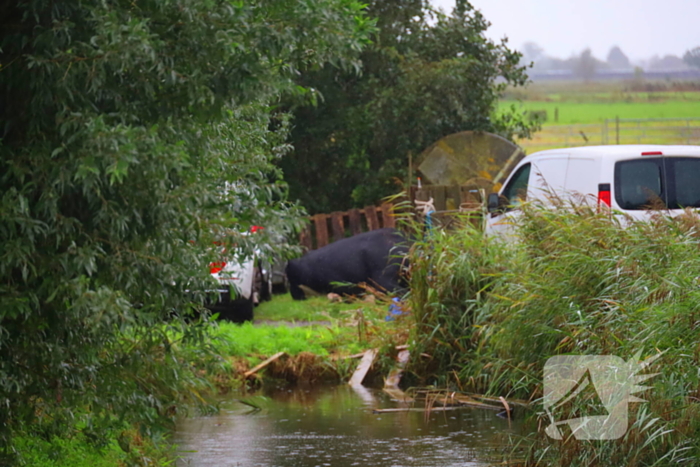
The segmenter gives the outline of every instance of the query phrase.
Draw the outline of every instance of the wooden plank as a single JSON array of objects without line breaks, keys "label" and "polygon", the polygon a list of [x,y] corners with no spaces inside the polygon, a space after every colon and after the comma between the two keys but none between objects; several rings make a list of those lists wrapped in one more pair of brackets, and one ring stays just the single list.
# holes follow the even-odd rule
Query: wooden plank
[{"label": "wooden plank", "polygon": [[313,248],[313,246],[310,227],[305,227],[300,234],[300,243],[303,247],[305,252],[311,251]]},{"label": "wooden plank", "polygon": [[434,200],[435,211],[442,211],[447,210],[446,203],[446,186],[442,185],[434,185],[436,186],[431,186],[432,196]]},{"label": "wooden plank", "polygon": [[357,235],[363,232],[361,220],[361,214],[359,209],[353,208],[348,211],[348,216],[349,220],[350,228],[352,235]]},{"label": "wooden plank", "polygon": [[461,200],[460,209],[463,211],[477,211],[481,209],[481,205],[482,201],[479,193],[477,189],[466,187],[461,187]]},{"label": "wooden plank", "polygon": [[377,349],[368,349],[364,354],[358,366],[352,376],[349,382],[350,386],[357,385],[361,385],[366,375],[375,359],[378,352]]},{"label": "wooden plank", "polygon": [[343,219],[344,212],[332,212],[331,215],[331,223],[333,235],[333,240],[337,241],[345,238],[345,231]]},{"label": "wooden plank", "polygon": [[314,221],[316,233],[316,249],[321,248],[329,244],[329,240],[327,223],[326,221],[328,216],[325,214],[316,214],[314,217]]},{"label": "wooden plank", "polygon": [[447,188],[447,197],[446,206],[447,210],[459,209],[461,202],[461,191],[459,185],[453,185],[448,187]]},{"label": "wooden plank", "polygon": [[274,355],[270,357],[252,369],[244,373],[244,378],[248,378],[259,371],[286,354],[285,352],[279,352]]},{"label": "wooden plank", "polygon": [[408,350],[400,350],[397,356],[397,363],[395,367],[391,370],[388,376],[385,380],[384,389],[397,389],[402,376],[403,371],[408,361],[410,355]]},{"label": "wooden plank", "polygon": [[368,230],[372,231],[380,228],[377,214],[377,210],[376,206],[366,206],[364,209],[365,216],[367,221]]},{"label": "wooden plank", "polygon": [[395,219],[392,212],[393,206],[387,203],[383,203],[381,206],[382,218],[383,223],[383,227],[388,228],[395,228]]},{"label": "wooden plank", "polygon": [[416,188],[415,191],[414,196],[410,199],[414,200],[423,201],[427,201],[429,200],[431,196],[430,191],[426,188]]}]

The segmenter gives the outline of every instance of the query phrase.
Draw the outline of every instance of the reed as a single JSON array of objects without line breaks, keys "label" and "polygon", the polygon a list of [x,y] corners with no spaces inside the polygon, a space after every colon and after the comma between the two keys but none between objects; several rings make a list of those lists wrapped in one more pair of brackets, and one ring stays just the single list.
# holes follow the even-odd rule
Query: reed
[{"label": "reed", "polygon": [[[652,370],[661,373],[646,384],[651,388],[640,396],[650,402],[631,405],[630,427],[624,438],[613,442],[553,441],[540,431],[526,439],[528,465],[696,465],[700,459],[699,382],[700,352],[700,221],[692,212],[672,220],[658,213],[647,222],[637,222],[590,207],[559,202],[555,208],[533,205],[524,206],[518,224],[518,242],[494,241],[468,225],[451,232],[437,232],[420,242],[412,258],[411,293],[414,324],[412,337],[416,349],[433,356],[429,361],[416,361],[412,370],[430,382],[462,390],[533,401],[534,412],[541,411],[543,367],[549,357],[565,354],[614,355],[628,360],[640,351],[643,358],[665,352]],[[542,429],[548,424],[539,420]]]}]

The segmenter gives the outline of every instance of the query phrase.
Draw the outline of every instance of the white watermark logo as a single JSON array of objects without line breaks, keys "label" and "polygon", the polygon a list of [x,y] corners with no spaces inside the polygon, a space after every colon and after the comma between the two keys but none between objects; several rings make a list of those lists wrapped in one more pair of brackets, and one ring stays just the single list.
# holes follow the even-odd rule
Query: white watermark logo
[{"label": "white watermark logo", "polygon": [[544,408],[550,420],[550,424],[545,431],[552,439],[568,439],[569,433],[579,440],[609,440],[621,438],[628,430],[628,403],[633,402],[646,402],[632,395],[649,388],[638,385],[659,373],[638,375],[662,354],[640,361],[641,352],[627,362],[619,357],[607,355],[601,356],[569,355],[552,357],[546,363],[544,369]]}]

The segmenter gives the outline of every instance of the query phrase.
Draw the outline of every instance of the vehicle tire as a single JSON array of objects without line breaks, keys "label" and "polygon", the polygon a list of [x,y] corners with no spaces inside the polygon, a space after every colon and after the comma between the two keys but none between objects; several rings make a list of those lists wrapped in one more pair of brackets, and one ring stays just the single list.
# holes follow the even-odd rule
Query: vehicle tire
[{"label": "vehicle tire", "polygon": [[250,294],[249,298],[240,297],[233,299],[231,299],[228,293],[212,306],[208,306],[212,313],[218,313],[218,319],[237,323],[241,323],[253,320],[254,312],[254,306],[253,293]]},{"label": "vehicle tire", "polygon": [[250,321],[253,321],[254,313],[254,307],[253,296],[247,299],[241,297],[230,302],[229,311],[226,316],[222,316],[222,318],[235,323],[242,323]]}]

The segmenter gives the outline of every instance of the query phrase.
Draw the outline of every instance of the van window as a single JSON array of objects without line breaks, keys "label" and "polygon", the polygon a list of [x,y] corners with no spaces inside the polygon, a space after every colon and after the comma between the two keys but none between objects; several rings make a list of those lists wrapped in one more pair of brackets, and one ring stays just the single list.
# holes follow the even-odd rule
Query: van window
[{"label": "van window", "polygon": [[691,207],[700,207],[700,183],[697,182],[700,175],[700,159],[694,158],[669,158],[666,165],[670,167],[669,174],[673,183],[671,192],[676,198],[669,200],[671,204],[678,208]]},{"label": "van window", "polygon": [[686,207],[700,207],[700,185],[697,178],[700,173],[700,159],[687,157],[659,158],[618,162],[615,167],[615,195],[618,205],[624,210],[638,210],[647,209],[654,206],[660,201],[669,209],[678,209]]},{"label": "van window", "polygon": [[662,170],[661,159],[648,159],[619,162],[616,165],[615,183],[616,200],[618,204],[622,209],[629,210],[638,210],[647,208],[656,200],[661,199],[662,179]]},{"label": "van window", "polygon": [[521,202],[526,200],[527,196],[528,185],[531,165],[529,163],[520,167],[508,183],[502,192],[502,196],[506,198],[507,203],[510,207],[517,206]]}]

